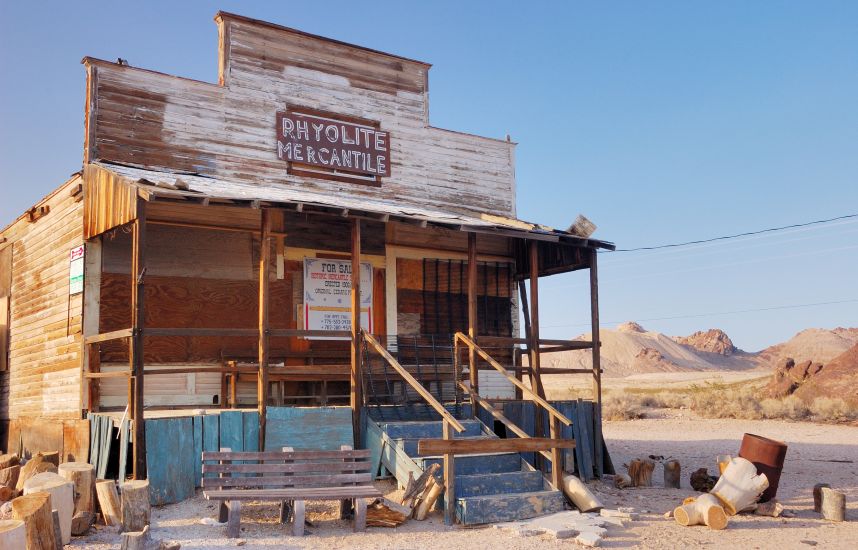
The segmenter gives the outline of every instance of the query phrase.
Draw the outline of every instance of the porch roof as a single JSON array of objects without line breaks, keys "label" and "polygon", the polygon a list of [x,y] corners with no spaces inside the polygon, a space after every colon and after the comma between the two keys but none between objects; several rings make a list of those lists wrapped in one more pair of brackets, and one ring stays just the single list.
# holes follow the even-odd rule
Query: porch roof
[{"label": "porch roof", "polygon": [[323,194],[272,182],[250,184],[245,182],[231,181],[193,174],[157,170],[103,162],[96,162],[91,164],[109,172],[137,190],[138,195],[146,200],[168,199],[199,202],[205,204],[234,204],[283,207],[305,211],[315,210],[338,211],[344,216],[365,217],[385,221],[392,220],[437,225],[469,232],[477,232],[566,244],[574,246],[612,250],[616,247],[611,242],[581,237],[569,232],[517,219],[487,214],[445,211],[397,202],[343,195]]}]

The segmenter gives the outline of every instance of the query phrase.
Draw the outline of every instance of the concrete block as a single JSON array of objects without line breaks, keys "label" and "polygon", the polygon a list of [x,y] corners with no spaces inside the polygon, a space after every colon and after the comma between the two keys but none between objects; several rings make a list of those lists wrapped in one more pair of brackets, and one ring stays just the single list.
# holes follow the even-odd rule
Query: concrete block
[{"label": "concrete block", "polygon": [[579,545],[589,547],[597,547],[601,545],[602,537],[594,533],[586,532],[578,535],[575,540]]}]

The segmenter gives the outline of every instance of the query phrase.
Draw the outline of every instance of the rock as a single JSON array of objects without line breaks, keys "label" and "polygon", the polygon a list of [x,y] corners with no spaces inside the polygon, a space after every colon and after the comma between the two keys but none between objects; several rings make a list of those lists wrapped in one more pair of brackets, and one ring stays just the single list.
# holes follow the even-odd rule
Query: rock
[{"label": "rock", "polygon": [[721,329],[711,329],[706,331],[699,331],[687,337],[675,337],[674,340],[681,344],[689,346],[699,351],[714,353],[725,356],[729,356],[738,351],[729,337]]},{"label": "rock", "polygon": [[585,532],[577,536],[575,540],[579,545],[589,547],[597,547],[601,545],[602,537],[595,533]]},{"label": "rock", "polygon": [[715,485],[717,479],[709,475],[707,468],[700,468],[691,474],[690,479],[690,484],[693,489],[699,492],[709,492]]},{"label": "rock", "polygon": [[71,534],[75,536],[81,536],[86,534],[95,521],[95,514],[87,511],[82,511],[75,514],[72,520],[71,529]]},{"label": "rock", "polygon": [[794,381],[799,384],[803,382],[808,376],[808,371],[811,366],[812,362],[809,360],[800,363],[796,365],[792,368],[788,370],[789,377]]},{"label": "rock", "polygon": [[16,492],[13,488],[3,485],[0,488],[0,502],[4,502],[11,501],[15,496]]},{"label": "rock", "polygon": [[159,550],[180,550],[181,544],[177,542],[173,541],[161,541],[159,545]]}]

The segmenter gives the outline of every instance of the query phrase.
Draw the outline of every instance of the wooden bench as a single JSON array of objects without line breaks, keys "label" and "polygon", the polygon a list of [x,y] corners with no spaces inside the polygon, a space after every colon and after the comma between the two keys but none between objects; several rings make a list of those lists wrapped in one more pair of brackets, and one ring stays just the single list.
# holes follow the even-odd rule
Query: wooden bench
[{"label": "wooden bench", "polygon": [[[205,499],[221,501],[219,521],[227,523],[227,537],[239,537],[241,501],[274,501],[280,503],[280,522],[286,523],[290,508],[293,519],[293,533],[296,537],[304,534],[305,500],[351,500],[354,504],[354,531],[364,531],[366,526],[366,499],[380,497],[381,493],[372,484],[370,450],[353,450],[347,446],[338,451],[296,451],[286,448],[282,451],[248,452],[233,452],[226,448],[218,452],[202,452],[202,483]],[[346,507],[341,505],[341,518],[345,516]]]}]

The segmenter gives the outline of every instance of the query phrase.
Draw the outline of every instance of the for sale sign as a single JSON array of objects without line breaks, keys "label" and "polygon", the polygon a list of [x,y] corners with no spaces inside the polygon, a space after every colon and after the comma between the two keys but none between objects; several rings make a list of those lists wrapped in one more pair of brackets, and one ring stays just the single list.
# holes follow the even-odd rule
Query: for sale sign
[{"label": "for sale sign", "polygon": [[[304,325],[307,330],[344,331],[351,331],[351,262],[346,260],[336,260],[316,258],[304,258]],[[372,332],[372,267],[370,263],[361,263],[360,284],[361,293],[360,298],[361,326]]]}]

